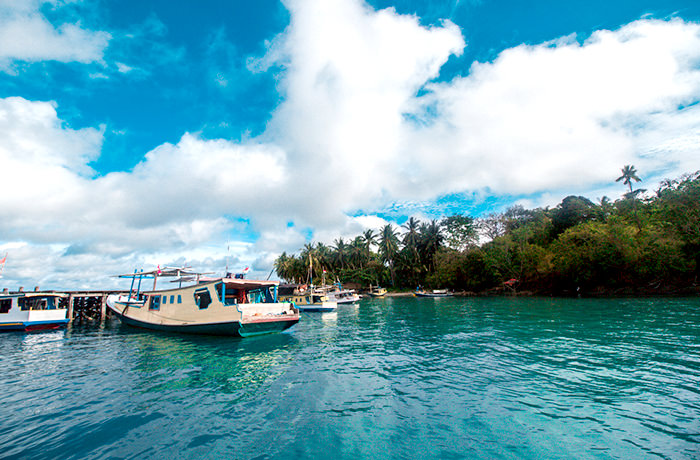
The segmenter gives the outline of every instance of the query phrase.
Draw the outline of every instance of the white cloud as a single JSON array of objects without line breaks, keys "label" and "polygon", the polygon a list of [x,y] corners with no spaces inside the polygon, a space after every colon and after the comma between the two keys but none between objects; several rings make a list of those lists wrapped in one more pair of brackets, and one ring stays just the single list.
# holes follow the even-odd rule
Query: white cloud
[{"label": "white cloud", "polygon": [[38,0],[2,0],[0,4],[0,60],[0,70],[12,71],[14,61],[31,62],[51,60],[63,62],[77,62],[82,63],[103,62],[103,54],[111,37],[109,33],[101,31],[94,31],[83,29],[80,24],[68,23],[57,25],[51,24],[40,11],[41,5],[49,3],[60,6],[59,2]]},{"label": "white cloud", "polygon": [[[440,193],[488,188],[495,193],[525,194],[554,189],[584,190],[596,184],[610,181],[623,164],[636,164],[640,171],[653,171],[662,168],[674,174],[698,168],[698,147],[687,140],[687,129],[697,130],[700,125],[692,109],[684,113],[677,110],[678,105],[695,101],[700,97],[700,25],[679,21],[645,21],[633,23],[617,31],[599,31],[583,43],[565,43],[557,45],[523,46],[504,51],[493,63],[473,64],[469,77],[431,86],[432,93],[421,99],[419,107],[429,107],[438,113],[427,116],[428,127],[406,127],[403,161],[415,174],[407,174],[406,186],[397,188],[398,196],[430,197]],[[650,151],[664,145],[681,145],[684,149],[668,148],[664,155],[648,155]],[[675,161],[674,169],[664,166]]]},{"label": "white cloud", "polygon": [[29,243],[24,264],[39,265],[41,260],[67,272],[81,262],[80,276],[118,272],[142,262],[167,264],[185,257],[204,269],[224,264],[223,244],[238,228],[227,216],[246,216],[259,238],[251,245],[239,240],[234,256],[236,261],[263,271],[280,251],[296,251],[308,238],[328,244],[386,223],[374,216],[347,217],[361,209],[381,209],[396,203],[422,203],[447,193],[532,195],[548,201],[567,194],[596,190],[613,181],[623,164],[635,164],[641,174],[671,176],[698,169],[700,114],[697,104],[680,111],[678,105],[691,104],[699,99],[700,25],[679,21],[637,21],[616,31],[599,31],[581,44],[568,38],[536,46],[522,46],[505,51],[491,63],[475,63],[467,76],[432,84],[445,62],[465,47],[459,28],[447,21],[441,27],[423,28],[416,17],[399,15],[393,10],[374,11],[360,1],[321,0],[287,1],[292,20],[289,28],[273,41],[268,55],[257,63],[260,67],[280,65],[280,89],[284,96],[263,137],[236,143],[186,134],[175,144],[166,143],[148,152],[134,169],[96,177],[87,165],[99,155],[104,128],[71,129],[58,117],[55,104],[15,98],[0,99],[0,159],[8,176],[0,202],[3,215],[0,228],[5,242]]}]

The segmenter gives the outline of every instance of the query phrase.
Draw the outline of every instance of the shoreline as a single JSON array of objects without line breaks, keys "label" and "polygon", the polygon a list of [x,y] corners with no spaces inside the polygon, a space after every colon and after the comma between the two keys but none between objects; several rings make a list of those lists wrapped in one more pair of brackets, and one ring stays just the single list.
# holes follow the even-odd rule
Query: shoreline
[{"label": "shoreline", "polygon": [[[673,298],[684,297],[700,297],[700,286],[690,286],[686,288],[670,290],[661,290],[657,291],[649,290],[620,289],[613,291],[605,291],[601,290],[581,292],[577,293],[573,292],[543,293],[524,290],[522,291],[508,292],[501,290],[494,292],[489,292],[457,291],[453,292],[453,297],[538,297],[549,298],[553,297],[562,298],[620,298],[643,297]],[[398,298],[415,296],[413,291],[402,291],[400,292],[387,292],[384,297],[394,297]]]}]

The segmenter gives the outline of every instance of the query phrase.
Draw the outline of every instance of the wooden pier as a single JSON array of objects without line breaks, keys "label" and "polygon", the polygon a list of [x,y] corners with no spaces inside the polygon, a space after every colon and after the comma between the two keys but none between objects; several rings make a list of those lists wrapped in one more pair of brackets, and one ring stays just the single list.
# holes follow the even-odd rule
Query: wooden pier
[{"label": "wooden pier", "polygon": [[64,291],[69,297],[63,301],[67,302],[68,317],[71,321],[100,320],[106,318],[109,313],[106,304],[107,296],[113,294],[120,294],[125,293],[122,291]]},{"label": "wooden pier", "polygon": [[59,307],[68,309],[67,316],[70,321],[93,321],[105,319],[109,314],[106,304],[107,295],[116,294],[127,294],[123,291],[111,290],[106,290],[60,291],[39,291],[38,286],[32,291],[25,291],[21,286],[18,291],[10,291],[7,289],[2,289],[1,294],[17,294],[25,292],[44,292],[65,294],[67,295],[59,300]]}]

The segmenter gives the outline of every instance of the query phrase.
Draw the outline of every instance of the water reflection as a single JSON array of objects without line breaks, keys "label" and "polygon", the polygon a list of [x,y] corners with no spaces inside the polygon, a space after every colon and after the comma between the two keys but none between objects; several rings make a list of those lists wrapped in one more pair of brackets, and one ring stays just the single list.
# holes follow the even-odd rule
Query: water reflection
[{"label": "water reflection", "polygon": [[141,374],[142,391],[161,391],[179,389],[205,388],[221,392],[255,392],[270,379],[274,379],[284,370],[285,366],[292,358],[297,340],[287,333],[241,339],[235,338],[168,334],[137,330],[130,328],[122,328],[124,346],[128,347],[131,359],[135,360],[134,370]]}]

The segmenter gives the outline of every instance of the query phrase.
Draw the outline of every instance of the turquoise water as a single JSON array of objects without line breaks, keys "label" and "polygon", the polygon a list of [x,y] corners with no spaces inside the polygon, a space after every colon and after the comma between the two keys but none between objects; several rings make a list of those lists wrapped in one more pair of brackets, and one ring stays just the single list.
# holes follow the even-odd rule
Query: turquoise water
[{"label": "turquoise water", "polygon": [[626,300],[478,298],[472,299],[389,298],[364,300],[357,306],[340,306],[335,313],[306,313],[299,324],[283,334],[244,339],[169,335],[135,330],[110,319],[99,326],[71,326],[67,330],[38,333],[7,333],[0,335],[2,358],[0,389],[0,458],[36,459],[209,458],[263,459],[268,458],[438,458],[442,459],[643,458],[700,459],[700,299],[633,299]]}]

